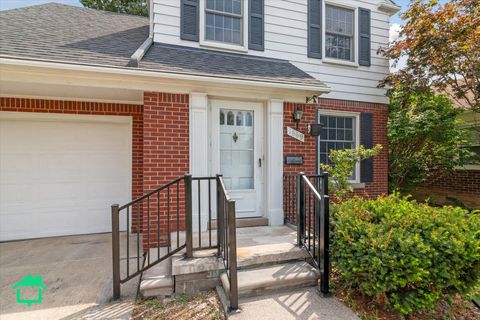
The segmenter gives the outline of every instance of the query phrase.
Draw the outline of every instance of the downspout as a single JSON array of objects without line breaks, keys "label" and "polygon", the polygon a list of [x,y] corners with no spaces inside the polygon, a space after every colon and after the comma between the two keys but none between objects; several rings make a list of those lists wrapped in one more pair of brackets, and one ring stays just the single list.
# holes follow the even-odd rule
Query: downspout
[{"label": "downspout", "polygon": [[153,0],[149,0],[148,4],[149,22],[149,35],[148,37],[133,54],[130,58],[129,62],[127,66],[132,67],[138,68],[139,67],[139,63],[143,57],[149,49],[153,43],[153,27],[154,29],[153,20],[154,22],[153,15],[154,17],[153,10]]}]

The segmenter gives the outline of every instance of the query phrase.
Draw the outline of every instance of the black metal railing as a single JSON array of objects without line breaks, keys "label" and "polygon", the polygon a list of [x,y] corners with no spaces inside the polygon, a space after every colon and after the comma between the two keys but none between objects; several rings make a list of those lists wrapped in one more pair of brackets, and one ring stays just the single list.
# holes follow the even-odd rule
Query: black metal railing
[{"label": "black metal railing", "polygon": [[[122,206],[112,205],[111,209],[112,223],[113,298],[120,298],[121,285],[175,254],[184,250],[186,258],[193,258],[195,250],[212,249],[218,249],[218,255],[224,262],[230,284],[230,293],[231,309],[238,309],[238,289],[237,277],[235,201],[230,198],[225,188],[221,174],[214,177],[193,177],[189,175],[185,175],[150,192]],[[212,227],[215,217],[217,223],[215,232]],[[215,209],[217,213],[214,218]]]},{"label": "black metal railing", "polygon": [[[192,180],[191,176],[186,175],[160,187],[122,206],[116,204],[111,206],[112,228],[113,292],[114,299],[120,298],[120,285],[135,277],[178,252],[186,248],[188,239],[181,234],[186,227],[180,219],[185,210],[183,206],[191,208],[191,184]],[[184,215],[187,222],[189,215]]]},{"label": "black metal railing", "polygon": [[218,223],[217,227],[218,247],[218,256],[221,257],[224,263],[229,284],[229,292],[226,293],[229,295],[230,309],[234,310],[238,309],[238,289],[237,266],[236,226],[236,216],[235,201],[231,199],[226,190],[223,179],[221,175],[217,175],[217,201]]},{"label": "black metal railing", "polygon": [[[283,178],[283,201],[284,223],[287,224],[296,225],[297,221],[297,181],[298,173],[284,173]],[[323,175],[313,174],[306,174],[305,176],[310,180],[317,190],[320,190],[323,177]]]},{"label": "black metal railing", "polygon": [[[215,210],[214,203],[214,199],[213,195],[216,194],[216,190],[217,186],[216,181],[216,177],[192,177],[192,211],[190,215],[197,221],[192,220],[192,235],[193,235],[192,244],[193,250],[213,249],[218,247],[217,237],[213,233],[212,227],[214,219],[213,210]],[[187,253],[188,258],[192,256]],[[195,222],[196,227],[193,226],[194,222]]]},{"label": "black metal railing", "polygon": [[297,241],[298,245],[306,249],[310,256],[312,265],[320,270],[320,291],[324,294],[329,294],[330,263],[329,256],[329,207],[328,184],[328,174],[324,173],[316,175],[305,175],[303,172],[298,174],[284,174],[284,218],[286,223],[293,224],[297,226]]}]

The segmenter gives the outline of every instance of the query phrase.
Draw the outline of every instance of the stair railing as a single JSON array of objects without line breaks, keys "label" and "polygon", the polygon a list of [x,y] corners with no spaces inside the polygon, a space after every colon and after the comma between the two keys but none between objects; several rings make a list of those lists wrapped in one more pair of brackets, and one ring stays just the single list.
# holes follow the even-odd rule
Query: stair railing
[{"label": "stair railing", "polygon": [[231,199],[225,187],[222,175],[217,175],[217,200],[218,224],[217,228],[218,246],[218,256],[221,257],[225,266],[229,284],[229,291],[228,293],[230,305],[230,309],[234,310],[238,309],[238,288],[237,265],[237,254],[236,231],[236,216],[235,201]]},{"label": "stair railing", "polygon": [[[221,174],[214,177],[193,177],[187,174],[164,185],[122,206],[116,204],[111,206],[112,234],[113,298],[120,299],[121,285],[177,253],[185,249],[185,258],[194,258],[194,251],[206,249],[216,249],[225,266],[230,286],[229,295],[231,309],[238,309],[238,296],[235,203],[228,194]],[[217,224],[216,237],[212,232],[215,195],[216,193]],[[197,215],[194,222],[194,213]]]},{"label": "stair railing", "polygon": [[317,175],[306,175],[302,172],[298,174],[284,174],[284,219],[286,224],[296,225],[297,233],[297,244],[308,252],[312,265],[320,271],[320,290],[324,295],[329,295],[329,283],[331,267],[330,262],[329,219],[328,173],[325,172]]}]

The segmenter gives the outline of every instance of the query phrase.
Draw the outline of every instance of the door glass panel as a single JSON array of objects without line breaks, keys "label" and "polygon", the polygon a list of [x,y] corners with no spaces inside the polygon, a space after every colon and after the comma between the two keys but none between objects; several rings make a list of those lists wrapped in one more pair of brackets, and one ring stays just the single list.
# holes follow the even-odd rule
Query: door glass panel
[{"label": "door glass panel", "polygon": [[254,115],[252,111],[234,110],[227,110],[223,109],[219,112],[227,115],[227,124],[220,122],[220,170],[224,177],[226,188],[232,190],[243,190],[254,189],[254,123],[253,119]]}]

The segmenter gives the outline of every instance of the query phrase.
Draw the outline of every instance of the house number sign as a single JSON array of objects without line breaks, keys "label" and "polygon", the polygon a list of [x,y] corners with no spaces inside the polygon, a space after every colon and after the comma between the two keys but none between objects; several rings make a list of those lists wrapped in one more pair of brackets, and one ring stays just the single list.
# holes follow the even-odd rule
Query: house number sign
[{"label": "house number sign", "polygon": [[290,127],[287,127],[287,135],[302,142],[304,142],[304,134]]}]

